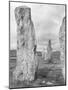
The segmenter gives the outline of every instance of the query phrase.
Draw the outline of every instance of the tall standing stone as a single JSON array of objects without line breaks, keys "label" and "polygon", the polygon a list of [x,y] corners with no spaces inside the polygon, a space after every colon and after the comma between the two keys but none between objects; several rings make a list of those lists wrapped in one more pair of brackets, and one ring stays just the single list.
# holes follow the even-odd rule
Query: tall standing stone
[{"label": "tall standing stone", "polygon": [[65,17],[64,17],[60,28],[59,35],[60,47],[61,57],[60,58],[61,60],[65,60]]},{"label": "tall standing stone", "polygon": [[60,57],[61,63],[62,61],[64,65],[63,66],[63,70],[62,68],[64,77],[65,79],[65,26],[66,18],[64,17],[62,21],[62,22],[59,33],[59,38],[60,46],[60,50],[61,54]]},{"label": "tall standing stone", "polygon": [[52,49],[51,44],[51,40],[49,40],[48,43],[47,50],[46,59],[50,59],[49,60],[51,59]]},{"label": "tall standing stone", "polygon": [[15,80],[19,80],[22,81],[27,80],[25,81],[30,81],[34,80],[35,71],[36,65],[36,61],[34,53],[35,39],[35,32],[33,23],[31,19],[31,9],[29,7],[23,6],[19,6],[21,7],[16,7],[15,10],[15,17],[17,25],[17,62],[16,67],[13,73],[14,77]]}]

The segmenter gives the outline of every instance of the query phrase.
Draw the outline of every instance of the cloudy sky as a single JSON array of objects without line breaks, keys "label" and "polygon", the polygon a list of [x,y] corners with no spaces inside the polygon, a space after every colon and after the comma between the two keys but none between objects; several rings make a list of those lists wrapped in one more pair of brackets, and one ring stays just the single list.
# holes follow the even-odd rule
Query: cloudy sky
[{"label": "cloudy sky", "polygon": [[46,48],[48,41],[50,38],[52,41],[52,47],[55,48],[59,48],[59,42],[58,35],[59,31],[62,21],[62,20],[65,15],[65,6],[61,5],[57,5],[43,4],[37,4],[33,3],[35,4],[29,3],[21,3],[11,2],[10,7],[10,14],[11,12],[10,17],[10,48],[12,49],[16,49],[17,45],[17,31],[16,33],[17,28],[15,18],[14,11],[16,7],[21,6],[27,6],[31,8],[31,16],[33,17],[31,17],[34,24],[35,31],[36,35],[37,45],[39,50],[41,50],[43,47]]}]

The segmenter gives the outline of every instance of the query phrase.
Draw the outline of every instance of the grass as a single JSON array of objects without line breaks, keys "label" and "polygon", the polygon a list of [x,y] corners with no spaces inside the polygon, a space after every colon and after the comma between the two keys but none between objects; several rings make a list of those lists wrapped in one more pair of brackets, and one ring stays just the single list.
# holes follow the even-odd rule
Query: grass
[{"label": "grass", "polygon": [[38,55],[39,64],[38,69],[35,74],[35,80],[31,82],[22,81],[18,81],[14,82],[13,79],[13,74],[12,74],[14,69],[16,65],[16,57],[15,55],[14,59],[10,57],[9,64],[9,80],[10,88],[20,88],[24,87],[22,88],[27,87],[33,87],[48,86],[63,85],[65,85],[64,76],[63,78],[62,70],[63,64],[61,63],[46,63],[46,61],[41,58],[43,57],[39,56]]}]

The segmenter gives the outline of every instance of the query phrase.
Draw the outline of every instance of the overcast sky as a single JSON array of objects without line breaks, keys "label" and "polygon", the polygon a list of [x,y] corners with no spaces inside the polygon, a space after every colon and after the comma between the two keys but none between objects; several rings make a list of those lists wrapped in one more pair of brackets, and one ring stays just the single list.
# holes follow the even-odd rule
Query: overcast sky
[{"label": "overcast sky", "polygon": [[27,6],[31,8],[31,16],[33,17],[31,17],[34,24],[34,25],[36,36],[38,48],[41,49],[42,47],[46,47],[48,42],[46,42],[50,39],[52,40],[52,44],[53,48],[57,48],[59,47],[59,43],[58,36],[59,31],[62,21],[62,20],[65,15],[65,6],[61,5],[57,5],[43,4],[39,4],[25,3],[21,3],[11,2],[10,7],[10,14],[11,12],[10,17],[10,44],[11,42],[10,47],[12,49],[16,49],[17,45],[17,34],[16,30],[17,30],[15,18],[14,11],[16,7],[21,6]]}]

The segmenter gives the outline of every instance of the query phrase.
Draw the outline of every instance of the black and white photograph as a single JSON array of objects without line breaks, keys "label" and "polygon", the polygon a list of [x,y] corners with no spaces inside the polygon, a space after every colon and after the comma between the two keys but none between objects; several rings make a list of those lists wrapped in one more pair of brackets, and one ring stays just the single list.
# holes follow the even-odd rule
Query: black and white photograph
[{"label": "black and white photograph", "polygon": [[10,1],[9,4],[9,24],[10,28],[9,33],[9,88],[13,89],[22,88],[26,88],[45,87],[50,87],[61,86],[65,86],[66,84],[66,4],[59,4],[53,3],[55,4],[42,3],[26,2]]}]

